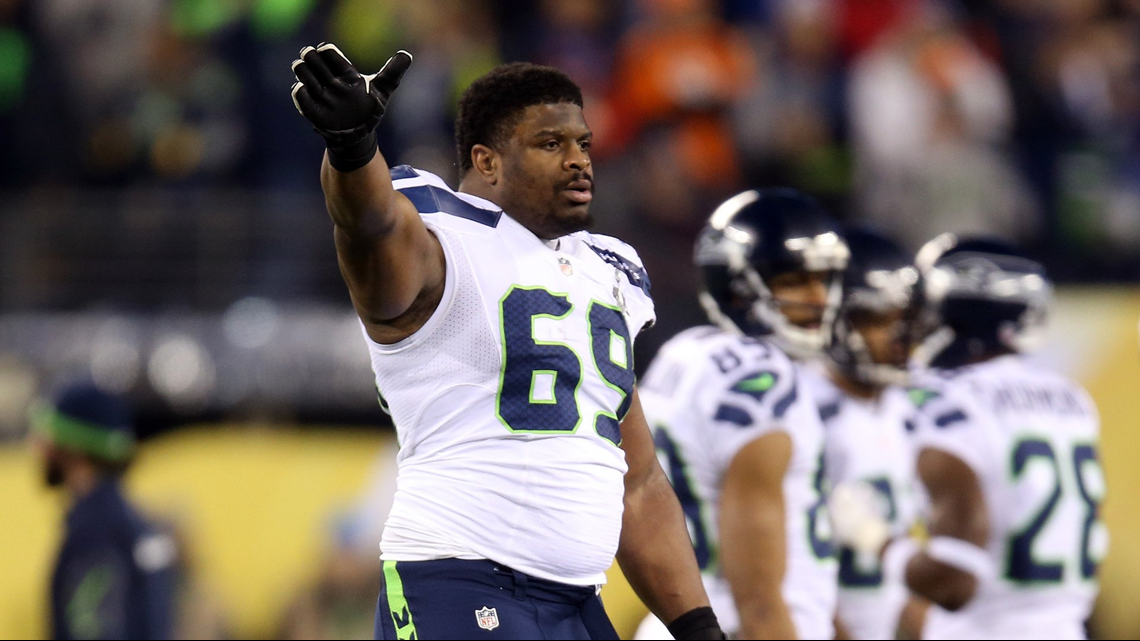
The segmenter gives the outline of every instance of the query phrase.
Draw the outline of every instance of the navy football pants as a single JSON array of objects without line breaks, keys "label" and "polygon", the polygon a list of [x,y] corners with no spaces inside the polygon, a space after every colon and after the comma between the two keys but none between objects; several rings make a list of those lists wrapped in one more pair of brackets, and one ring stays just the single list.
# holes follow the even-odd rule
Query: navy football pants
[{"label": "navy football pants", "polygon": [[383,562],[383,582],[378,604],[374,634],[376,639],[601,639],[614,640],[619,639],[594,587],[580,587],[539,579],[485,560],[440,559],[431,561]]}]

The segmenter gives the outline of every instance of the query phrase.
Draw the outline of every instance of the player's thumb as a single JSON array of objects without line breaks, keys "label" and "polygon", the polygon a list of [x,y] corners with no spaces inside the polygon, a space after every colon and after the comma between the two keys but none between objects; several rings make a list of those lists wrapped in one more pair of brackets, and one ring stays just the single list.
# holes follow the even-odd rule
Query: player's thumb
[{"label": "player's thumb", "polygon": [[384,100],[398,87],[403,76],[411,65],[413,58],[411,54],[404,50],[400,50],[388,60],[381,70],[369,78],[369,90],[380,95]]}]

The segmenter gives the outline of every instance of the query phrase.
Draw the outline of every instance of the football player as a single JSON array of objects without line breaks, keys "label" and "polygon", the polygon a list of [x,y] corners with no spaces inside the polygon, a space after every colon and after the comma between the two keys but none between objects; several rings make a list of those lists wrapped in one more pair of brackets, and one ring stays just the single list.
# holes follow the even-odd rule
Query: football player
[{"label": "football player", "polygon": [[[795,360],[817,356],[826,343],[840,302],[841,270],[846,266],[848,251],[836,223],[816,201],[791,189],[744,192],[726,201],[712,215],[697,242],[695,259],[703,281],[700,299],[713,325],[689,329],[664,344],[643,380],[644,408],[658,449],[689,522],[690,534],[714,610],[726,631],[740,638],[832,638],[837,574],[824,498],[823,426]],[[648,620],[641,634],[651,634]]]},{"label": "football player", "polygon": [[460,183],[457,192],[434,174],[404,166],[390,168],[378,150],[374,130],[413,57],[400,51],[377,74],[361,75],[334,45],[306,47],[294,64],[293,102],[327,143],[321,179],[332,221],[340,268],[361,321],[378,387],[395,423],[399,442],[397,492],[382,536],[383,588],[376,619],[377,638],[617,638],[596,594],[615,556],[640,597],[681,638],[722,638],[701,583],[678,503],[658,463],[634,386],[633,345],[640,331],[655,321],[648,278],[634,249],[616,239],[587,232],[595,184],[590,152],[592,134],[583,117],[581,90],[559,70],[522,63],[500,66],[474,82],[463,94],[456,123]]},{"label": "football player", "polygon": [[[929,540],[922,544],[899,537],[885,549],[885,573],[903,575],[911,590],[933,602],[924,627],[924,638],[1033,638],[1084,639],[1084,625],[1097,592],[1097,567],[1107,548],[1107,534],[1098,517],[1105,486],[1098,460],[1098,415],[1092,399],[1078,384],[1031,361],[1026,355],[1039,343],[1052,288],[1042,266],[1003,242],[945,235],[928,242],[915,259],[924,283],[926,335],[918,351],[918,361],[929,363],[933,371],[911,393],[916,405],[917,472],[929,498]],[[852,518],[836,513],[836,537],[862,541],[863,547],[879,545],[868,537],[850,536]]]},{"label": "football player", "polygon": [[63,490],[69,502],[62,538],[50,584],[51,630],[55,639],[172,639],[176,601],[176,573],[174,568],[178,552],[173,539],[140,513],[125,494],[121,480],[137,453],[133,413],[126,399],[104,392],[90,382],[79,381],[64,385],[31,415],[32,440],[42,460],[46,485]]},{"label": "football player", "polygon": [[[907,370],[919,277],[911,258],[894,240],[868,228],[846,228],[843,234],[850,251],[850,261],[844,273],[842,302],[822,369],[809,368],[806,375],[819,408],[825,431],[825,469],[833,491],[828,505],[844,499],[847,492],[869,492],[880,510],[891,536],[907,535],[916,516],[913,493],[914,457],[907,426],[914,407],[906,395]],[[838,546],[839,582],[837,616],[848,636],[855,639],[895,639],[909,591],[899,577],[884,578],[877,554],[859,554],[849,546]],[[911,619],[904,628],[910,635],[920,629],[920,623]],[[907,613],[919,613],[922,609],[910,608]]]}]

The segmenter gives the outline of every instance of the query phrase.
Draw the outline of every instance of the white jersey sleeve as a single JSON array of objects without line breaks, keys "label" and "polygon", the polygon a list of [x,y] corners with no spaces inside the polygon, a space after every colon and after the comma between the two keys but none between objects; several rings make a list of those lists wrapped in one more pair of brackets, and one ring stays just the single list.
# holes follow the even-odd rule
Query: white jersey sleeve
[{"label": "white jersey sleeve", "polygon": [[738,452],[750,442],[770,432],[790,429],[786,421],[787,413],[799,396],[795,365],[783,354],[772,349],[770,356],[750,367],[745,367],[722,379],[717,387],[709,391],[708,396],[695,399],[709,426],[708,440],[714,464],[726,470]]},{"label": "white jersey sleeve", "polygon": [[653,326],[656,321],[655,308],[651,293],[650,279],[636,250],[628,244],[609,236],[584,232],[579,232],[576,236],[580,235],[585,244],[599,257],[614,268],[613,281],[612,285],[620,295],[614,295],[628,321],[629,330],[635,339],[643,331]]},{"label": "white jersey sleeve", "polygon": [[981,480],[994,465],[994,449],[990,444],[991,435],[987,428],[986,417],[977,412],[968,399],[962,398],[963,390],[951,384],[944,378],[930,374],[909,390],[908,394],[917,409],[913,417],[914,441],[917,452],[925,448],[937,449],[955,456],[969,466]]}]

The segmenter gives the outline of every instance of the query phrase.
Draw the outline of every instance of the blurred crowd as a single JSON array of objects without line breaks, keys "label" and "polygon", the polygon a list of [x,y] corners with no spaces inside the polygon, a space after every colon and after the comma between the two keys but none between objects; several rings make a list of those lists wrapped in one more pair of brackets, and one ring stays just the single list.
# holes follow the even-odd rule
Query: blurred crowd
[{"label": "blurred crowd", "polygon": [[[693,234],[716,202],[746,186],[791,185],[822,198],[841,218],[874,221],[893,230],[912,248],[941,231],[991,232],[1018,240],[1042,257],[1060,281],[1134,281],[1140,278],[1140,0],[1119,0],[483,0],[0,0],[0,226],[15,217],[35,218],[44,201],[82,209],[86,194],[108,190],[183,195],[224,189],[257,194],[319,194],[316,168],[322,146],[289,101],[290,63],[303,45],[332,40],[363,70],[375,70],[399,47],[414,52],[415,61],[379,133],[390,163],[409,163],[456,180],[451,129],[457,97],[471,80],[501,61],[528,60],[560,66],[583,86],[595,138],[599,227],[638,246],[652,275],[658,304],[676,306],[659,338],[700,319],[692,302],[693,276],[687,260]],[[258,200],[286,236],[294,220],[323,215],[281,197]],[[322,281],[302,294],[343,303],[343,291]],[[305,279],[295,265],[288,282]]]}]

